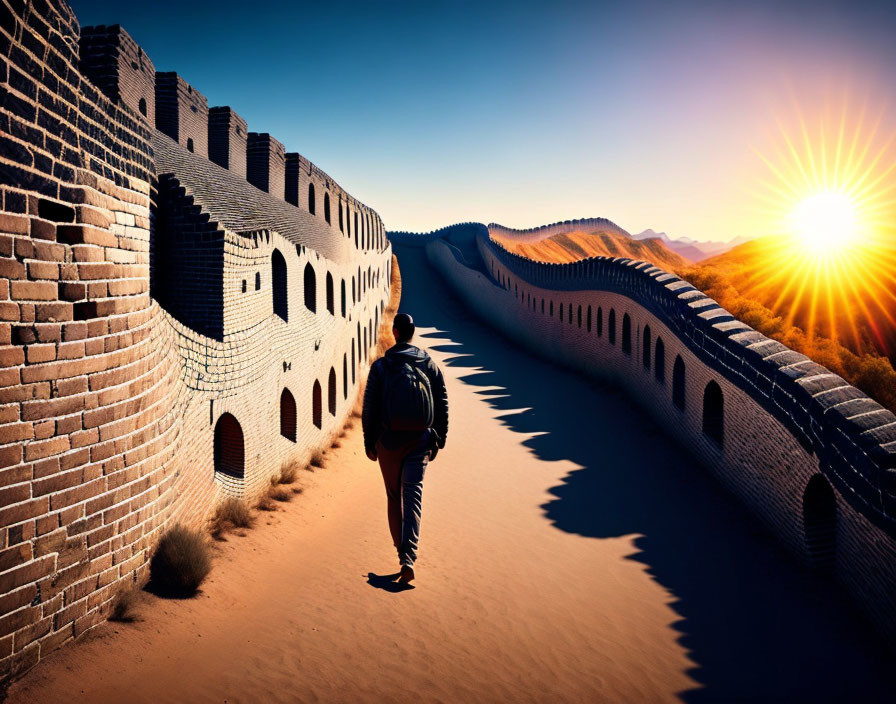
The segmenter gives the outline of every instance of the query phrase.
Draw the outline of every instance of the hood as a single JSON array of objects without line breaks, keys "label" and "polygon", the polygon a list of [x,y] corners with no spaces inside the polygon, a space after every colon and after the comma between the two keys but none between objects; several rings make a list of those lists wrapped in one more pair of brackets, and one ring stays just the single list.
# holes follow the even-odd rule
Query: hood
[{"label": "hood", "polygon": [[410,362],[420,362],[426,360],[428,356],[427,353],[415,346],[407,343],[399,343],[387,350],[386,355],[394,359],[399,359]]}]

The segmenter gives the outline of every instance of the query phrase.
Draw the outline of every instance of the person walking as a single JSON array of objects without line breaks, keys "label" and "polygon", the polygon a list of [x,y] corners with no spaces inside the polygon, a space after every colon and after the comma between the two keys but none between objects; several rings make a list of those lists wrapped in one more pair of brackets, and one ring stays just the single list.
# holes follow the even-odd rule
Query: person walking
[{"label": "person walking", "polygon": [[393,542],[398,552],[400,567],[399,582],[406,584],[414,580],[421,519],[423,480],[427,465],[445,445],[448,429],[448,399],[442,373],[426,352],[411,344],[415,329],[412,316],[400,312],[394,317],[392,333],[397,343],[371,365],[363,401],[362,422],[365,451],[369,459],[379,462],[386,489],[388,522]]}]

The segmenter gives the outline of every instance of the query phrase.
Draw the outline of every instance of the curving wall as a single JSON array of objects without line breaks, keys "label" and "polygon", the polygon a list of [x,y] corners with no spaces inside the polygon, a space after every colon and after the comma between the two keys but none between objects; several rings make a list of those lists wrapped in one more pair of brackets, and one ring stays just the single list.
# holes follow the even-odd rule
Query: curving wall
[{"label": "curving wall", "polygon": [[[569,264],[543,264],[512,254],[491,239],[485,226],[464,225],[439,231],[438,237],[426,236],[427,258],[481,318],[539,355],[622,386],[643,408],[753,511],[794,553],[817,570],[835,573],[884,631],[896,637],[896,416],[821,366],[737,321],[717,303],[686,282],[647,263],[617,258],[596,258]],[[456,245],[473,235],[480,255],[478,265]]]},{"label": "curving wall", "polygon": [[[148,579],[148,559],[160,533],[175,520],[199,527],[224,495],[255,497],[287,461],[305,461],[315,449],[326,447],[352,409],[389,293],[391,250],[378,216],[299,154],[281,154],[274,138],[253,141],[252,177],[264,190],[248,183],[246,124],[227,109],[213,109],[217,126],[210,130],[203,96],[176,74],[156,74],[152,63],[120,26],[88,28],[81,38],[76,17],[61,0],[21,5],[0,0],[0,413],[0,683],[24,671],[55,648],[104,620],[118,591]],[[211,146],[225,168],[207,159]]]}]

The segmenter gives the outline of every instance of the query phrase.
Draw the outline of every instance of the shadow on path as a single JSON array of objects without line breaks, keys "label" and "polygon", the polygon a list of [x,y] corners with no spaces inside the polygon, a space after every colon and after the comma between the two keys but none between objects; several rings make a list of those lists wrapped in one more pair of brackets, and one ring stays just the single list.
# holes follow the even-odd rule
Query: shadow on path
[{"label": "shadow on path", "polygon": [[884,701],[890,688],[885,646],[836,586],[805,572],[762,530],[745,510],[620,392],[540,361],[476,321],[429,265],[421,249],[397,247],[403,283],[402,310],[411,313],[419,326],[439,329],[433,337],[450,339],[453,344],[434,347],[450,354],[447,365],[471,369],[462,380],[494,408],[505,413],[499,420],[515,433],[542,433],[521,442],[544,461],[567,459],[581,466],[550,491],[554,498],[542,507],[550,524],[563,531],[593,538],[632,536],[636,551],[627,558],[644,564],[649,575],[673,596],[670,606],[681,618],[673,625],[695,666],[687,673],[701,685],[678,695],[687,702],[770,700],[829,701]]},{"label": "shadow on path", "polygon": [[380,575],[370,572],[367,576],[367,583],[375,588],[383,590],[392,593],[399,593],[415,589],[414,585],[398,582],[399,573],[384,575]]}]

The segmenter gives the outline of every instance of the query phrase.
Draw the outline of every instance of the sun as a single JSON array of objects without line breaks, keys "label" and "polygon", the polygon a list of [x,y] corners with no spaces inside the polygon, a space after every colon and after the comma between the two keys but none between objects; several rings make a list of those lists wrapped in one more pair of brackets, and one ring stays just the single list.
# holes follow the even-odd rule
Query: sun
[{"label": "sun", "polygon": [[791,214],[793,233],[800,241],[807,252],[820,256],[831,256],[843,252],[856,238],[858,234],[857,207],[848,194],[835,191],[822,191],[811,195],[798,202]]},{"label": "sun", "polygon": [[765,302],[773,314],[780,317],[783,326],[798,327],[811,341],[817,336],[829,338],[860,354],[870,349],[888,354],[896,352],[896,122],[882,109],[873,115],[866,100],[855,107],[845,96],[841,103],[834,99],[807,112],[794,103],[793,111],[777,118],[777,134],[771,134],[764,150],[754,149],[767,169],[755,182],[755,211],[757,235],[749,261],[743,265],[746,282],[743,293]]}]

